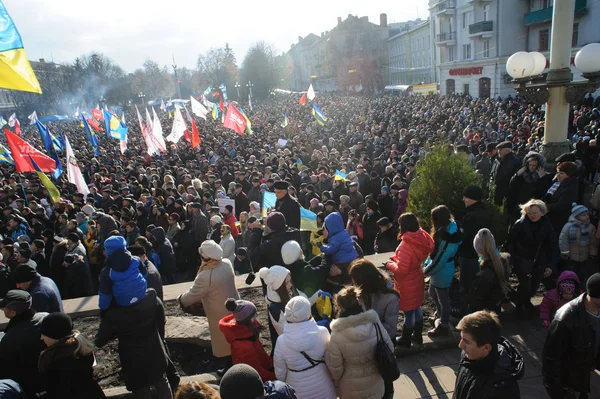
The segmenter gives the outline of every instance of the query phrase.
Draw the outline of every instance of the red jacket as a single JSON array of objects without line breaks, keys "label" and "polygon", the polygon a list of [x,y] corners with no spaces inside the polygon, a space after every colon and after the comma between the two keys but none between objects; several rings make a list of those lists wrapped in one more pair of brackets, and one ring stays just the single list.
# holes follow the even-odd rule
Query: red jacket
[{"label": "red jacket", "polygon": [[400,296],[399,302],[400,310],[404,312],[414,310],[422,305],[424,298],[424,274],[422,268],[422,264],[427,258],[434,248],[434,242],[431,236],[424,229],[420,229],[416,232],[408,232],[402,235],[402,241],[398,246],[396,250],[395,255],[386,265],[387,269],[393,272],[394,276],[394,289],[399,292]]},{"label": "red jacket", "polygon": [[[254,337],[253,331],[248,326],[237,323],[233,315],[227,315],[219,321],[219,327],[231,347],[233,365],[241,363],[247,364],[256,369],[263,381],[277,380],[273,370],[273,361],[266,353],[259,339]],[[259,323],[253,320],[254,326],[259,327]]]},{"label": "red jacket", "polygon": [[231,229],[231,233],[233,238],[237,237],[239,233],[238,227],[236,225],[237,219],[233,213],[230,213],[229,215],[224,218],[224,223],[228,225]]}]

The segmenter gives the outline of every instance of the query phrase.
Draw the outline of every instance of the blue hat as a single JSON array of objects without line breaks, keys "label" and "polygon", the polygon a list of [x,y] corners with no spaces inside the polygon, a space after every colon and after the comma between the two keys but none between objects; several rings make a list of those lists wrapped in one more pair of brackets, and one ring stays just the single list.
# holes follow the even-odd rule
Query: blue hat
[{"label": "blue hat", "polygon": [[388,186],[382,186],[381,189],[384,190],[389,194],[390,192],[390,190]]},{"label": "blue hat", "polygon": [[125,239],[121,236],[112,236],[107,239],[104,243],[104,245],[107,258],[108,257],[114,253],[116,251],[120,249],[126,249],[127,245],[127,243]]}]

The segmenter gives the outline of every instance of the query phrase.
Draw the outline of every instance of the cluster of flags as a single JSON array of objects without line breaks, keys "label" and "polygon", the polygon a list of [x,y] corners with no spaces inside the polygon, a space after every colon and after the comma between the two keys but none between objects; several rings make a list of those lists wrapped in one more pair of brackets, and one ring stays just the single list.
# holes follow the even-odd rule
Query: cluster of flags
[{"label": "cluster of flags", "polygon": [[[319,109],[317,105],[313,103],[311,106],[312,108],[311,112],[316,121],[320,126],[324,126],[328,120],[324,112]],[[299,104],[303,105],[307,105],[307,101],[314,101],[316,95],[313,87],[311,83],[306,93],[303,93],[299,100]],[[287,126],[287,116],[284,116],[286,123],[285,125]],[[282,123],[282,127],[285,127],[283,121]]]}]

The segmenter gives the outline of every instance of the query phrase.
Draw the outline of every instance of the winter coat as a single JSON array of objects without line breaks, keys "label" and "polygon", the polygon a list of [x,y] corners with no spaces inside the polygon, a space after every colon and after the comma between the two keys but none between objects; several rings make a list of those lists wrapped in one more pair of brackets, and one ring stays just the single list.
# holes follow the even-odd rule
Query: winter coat
[{"label": "winter coat", "polygon": [[300,399],[296,394],[293,388],[283,382],[279,381],[266,381],[264,385],[265,394],[264,399]]},{"label": "winter coat", "polygon": [[35,273],[30,286],[28,290],[32,298],[32,308],[39,312],[46,312],[50,313],[55,312],[64,312],[61,295],[56,285],[52,279],[42,276],[38,273]]},{"label": "winter coat", "polygon": [[422,305],[424,298],[424,276],[422,264],[434,248],[434,242],[430,235],[421,228],[416,232],[408,232],[402,235],[402,240],[396,249],[395,256],[386,264],[386,268],[394,273],[394,288],[400,295],[399,303],[400,309],[404,312],[414,310]]},{"label": "winter coat", "polygon": [[159,299],[163,302],[163,288],[162,279],[160,273],[153,263],[150,260],[146,259],[146,261],[140,263],[140,272],[145,279],[147,283],[147,288],[151,288],[155,290]]},{"label": "winter coat", "polygon": [[[231,347],[232,362],[234,365],[242,363],[249,365],[257,371],[263,381],[275,380],[277,379],[273,370],[273,361],[265,351],[259,338],[255,336],[251,328],[247,325],[237,323],[232,314],[220,319],[218,327]],[[255,319],[253,322],[255,328],[260,328],[259,324]]]},{"label": "winter coat", "polygon": [[287,193],[281,200],[277,200],[275,205],[276,211],[281,212],[285,217],[287,226],[298,229],[300,228],[300,204],[293,198]]},{"label": "winter coat", "polygon": [[336,319],[331,322],[331,328],[332,332],[325,356],[326,363],[333,381],[339,389],[339,397],[345,399],[382,399],[385,390],[384,382],[378,370],[375,355],[377,340],[377,335],[375,323],[379,324],[383,339],[388,348],[393,351],[393,344],[386,331],[381,324],[375,310],[369,310],[359,314]]},{"label": "winter coat", "polygon": [[365,255],[369,255],[374,254],[374,247],[375,239],[379,231],[377,221],[381,218],[381,214],[378,212],[373,212],[372,216],[367,213],[363,216],[362,225],[363,223],[363,240],[362,247],[364,251]]},{"label": "winter coat", "polygon": [[[285,382],[295,390],[299,398],[308,399],[335,399],[337,395],[327,367],[323,360],[329,342],[330,334],[326,328],[317,325],[313,318],[299,323],[287,323],[283,334],[278,337],[274,353],[275,374],[278,380]],[[323,361],[313,366],[301,352],[305,352],[308,357],[317,362]]]},{"label": "winter coat", "polygon": [[[394,338],[397,334],[398,330],[399,306],[399,295],[395,293],[381,292],[377,292],[370,295],[371,304],[370,308],[376,311],[381,322],[388,334],[390,338]],[[393,286],[393,282],[389,278],[390,287]]]},{"label": "winter coat", "polygon": [[462,243],[459,247],[458,252],[459,257],[463,257],[467,259],[477,259],[478,257],[473,246],[473,240],[480,229],[485,228],[489,228],[491,225],[491,214],[485,205],[480,200],[465,209],[466,213],[463,217],[460,227],[462,231],[463,235]]},{"label": "winter coat", "polygon": [[375,239],[375,252],[380,253],[394,252],[398,245],[398,230],[396,226],[390,224],[390,227],[384,232],[379,231]]},{"label": "winter coat", "polygon": [[300,243],[301,241],[300,233],[298,229],[288,227],[282,231],[271,232],[264,237],[262,229],[252,229],[251,241],[248,252],[253,267],[256,271],[263,267],[270,267],[274,265],[284,265],[281,253],[281,248],[286,242],[291,240]]},{"label": "winter coat", "polygon": [[93,344],[84,339],[83,341],[78,333],[74,337],[60,340],[55,344],[43,351],[40,356],[39,363],[40,372],[46,381],[46,399],[100,399],[105,398],[103,391],[95,380],[93,374],[93,365],[94,361]]},{"label": "winter coat", "polygon": [[223,251],[223,258],[229,260],[232,265],[236,256],[235,251],[235,242],[231,234],[227,234],[227,235],[222,237],[219,243]]},{"label": "winter coat", "polygon": [[202,242],[206,240],[209,229],[209,222],[205,215],[201,212],[198,212],[193,215],[192,226],[190,232],[194,236],[196,245],[200,246]]},{"label": "winter coat", "polygon": [[502,205],[504,199],[508,196],[510,181],[514,174],[518,171],[521,166],[520,160],[513,153],[509,153],[503,159],[495,161],[499,163],[496,169],[494,179],[496,186],[494,201],[497,206]]},{"label": "winter coat", "polygon": [[424,274],[430,277],[430,284],[438,288],[446,288],[450,287],[454,276],[455,268],[454,258],[462,241],[462,234],[459,230],[455,221],[451,221],[444,229],[443,234],[437,234],[441,237],[436,250],[425,262]]},{"label": "winter coat", "polygon": [[568,270],[561,273],[556,283],[556,288],[548,291],[543,295],[543,299],[540,305],[540,320],[542,321],[552,322],[553,319],[557,311],[569,301],[567,301],[562,299],[558,290],[559,284],[563,281],[569,279],[576,282],[576,288],[574,294],[575,297],[579,294],[581,285],[580,281],[576,273]]},{"label": "winter coat", "polygon": [[[547,174],[543,177],[539,177],[535,179],[531,178],[528,171],[520,175],[514,174],[510,181],[508,195],[506,201],[506,209],[513,213],[518,212],[518,205],[523,204],[532,199],[542,199],[552,184],[553,174]],[[530,159],[536,159],[540,168],[545,167],[545,158],[540,154],[531,151],[523,160],[522,166],[527,168]],[[539,173],[536,170],[535,174]]]},{"label": "winter coat", "polygon": [[[174,251],[172,245],[165,236],[165,230],[161,227],[156,227],[151,232],[154,238],[153,243],[154,252],[159,256],[160,260],[159,270],[163,276],[173,276],[176,269],[176,261]],[[171,284],[171,281],[167,282]]]},{"label": "winter coat", "polygon": [[238,228],[236,225],[237,220],[236,216],[232,213],[231,213],[225,217],[223,221],[224,223],[230,227],[231,231],[231,235],[235,238],[237,237],[239,233]]},{"label": "winter coat", "polygon": [[49,313],[41,312],[37,313],[33,310],[20,314],[10,320],[4,331],[5,335],[0,342],[0,378],[15,380],[25,391],[29,397],[34,397],[34,393],[40,392],[44,388],[38,370],[38,361],[39,355],[45,347],[40,334],[41,325],[43,318]]},{"label": "winter coat", "polygon": [[[562,255],[567,255],[570,260],[580,262],[586,261],[592,256],[598,256],[598,240],[596,237],[596,229],[592,223],[588,223],[587,228],[589,236],[589,246],[580,246],[581,233],[579,228],[577,225],[581,223],[572,216],[569,217],[569,222],[565,225],[560,233],[559,240],[559,248]],[[570,228],[575,226],[577,238],[576,242],[571,242],[570,237]]]},{"label": "winter coat", "polygon": [[595,354],[593,349],[598,338],[590,325],[589,316],[584,303],[584,293],[560,308],[555,315],[548,332],[542,353],[542,372],[544,379],[544,385],[551,398],[565,398],[568,389],[583,393],[590,391],[590,375],[593,370],[600,368],[600,351]]},{"label": "winter coat", "polygon": [[90,268],[88,263],[82,258],[78,258],[66,268],[65,282],[64,287],[64,295],[65,299],[84,297],[93,295],[94,287]]},{"label": "winter coat", "polygon": [[572,176],[563,180],[552,196],[546,194],[543,199],[547,206],[548,212],[547,216],[550,218],[550,221],[556,232],[561,231],[563,226],[566,224],[570,216],[572,208],[572,204],[578,200],[579,190],[579,180],[577,176]]},{"label": "winter coat", "polygon": [[377,201],[379,208],[382,217],[387,217],[391,222],[394,216],[393,211],[393,197],[389,194],[383,195],[379,194]]},{"label": "winter coat", "polygon": [[107,310],[101,319],[100,326],[95,339],[96,347],[102,347],[114,338],[118,339],[118,348],[120,361],[126,386],[129,391],[149,386],[162,378],[167,368],[167,357],[163,343],[165,320],[164,307],[153,289],[148,289],[142,299],[133,305],[113,307]]},{"label": "winter coat", "polygon": [[235,202],[235,211],[236,217],[239,217],[240,213],[246,211],[244,212],[249,212],[249,207],[250,201],[247,195],[246,195],[243,191],[233,196],[233,198]]},{"label": "winter coat", "polygon": [[19,384],[12,380],[8,379],[0,379],[0,397],[4,399],[27,399],[27,395],[23,389]]},{"label": "winter coat", "polygon": [[142,298],[134,298],[131,293],[139,292],[148,286],[144,278],[140,273],[140,259],[131,255],[128,251],[122,249],[114,252],[106,259],[105,266],[100,272],[98,294],[99,308],[102,310],[108,309],[111,305],[113,298],[118,305],[122,306],[126,306]]},{"label": "winter coat", "polygon": [[507,242],[507,248],[517,269],[522,260],[535,260],[534,265],[535,268],[548,268],[555,270],[559,255],[558,244],[555,232],[548,217],[544,216],[537,222],[532,222],[527,215],[523,215],[511,228]]},{"label": "winter coat", "polygon": [[354,247],[352,239],[344,227],[343,220],[340,214],[335,212],[326,217],[324,223],[325,227],[328,232],[328,245],[320,245],[321,251],[327,255],[331,255],[333,264],[346,264],[351,262],[358,257],[358,254]]},{"label": "winter coat", "polygon": [[[287,322],[284,316],[285,310],[285,306],[282,304],[281,299],[278,293],[269,287],[267,289],[267,294],[265,297],[265,301],[267,305],[267,310],[269,315],[269,319],[276,335],[275,337],[271,337],[272,339],[276,338],[284,332]],[[306,294],[296,288],[298,295],[307,298]],[[310,298],[309,301],[313,300],[311,307],[316,301],[316,294],[314,298]]]},{"label": "winter coat", "polygon": [[201,301],[209,323],[212,351],[215,357],[223,357],[231,355],[231,351],[230,346],[225,337],[219,328],[219,321],[230,313],[225,306],[225,301],[229,298],[239,299],[239,295],[235,283],[235,278],[233,268],[228,259],[223,259],[219,261],[212,260],[202,265],[192,285],[187,292],[183,293],[179,298],[180,303],[186,307]]},{"label": "winter coat", "polygon": [[525,370],[525,365],[523,357],[516,347],[505,338],[502,338],[501,342],[493,346],[492,350],[484,359],[470,361],[462,351],[453,398],[458,399],[517,399],[521,397],[517,381],[523,377]]},{"label": "winter coat", "polygon": [[140,231],[138,227],[136,227],[130,232],[126,233],[126,237],[127,246],[133,246],[135,245],[135,241],[139,236],[140,238]]},{"label": "winter coat", "polygon": [[[480,270],[476,275],[471,288],[467,295],[466,299],[469,312],[473,312],[486,309],[489,310],[496,310],[497,306],[507,297],[499,283],[498,278],[490,259],[484,259],[480,266]],[[508,261],[502,256],[502,261],[505,268],[505,272],[508,277]]]}]

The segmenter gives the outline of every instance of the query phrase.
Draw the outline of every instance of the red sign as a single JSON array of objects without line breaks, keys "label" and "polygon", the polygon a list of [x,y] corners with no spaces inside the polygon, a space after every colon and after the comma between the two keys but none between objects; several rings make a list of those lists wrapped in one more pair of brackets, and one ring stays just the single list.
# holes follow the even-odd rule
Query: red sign
[{"label": "red sign", "polygon": [[460,68],[452,69],[448,72],[451,76],[460,75],[477,75],[482,74],[483,68],[484,67],[473,67],[469,68]]},{"label": "red sign", "polygon": [[227,128],[231,129],[235,131],[241,135],[244,133],[246,126],[246,120],[239,110],[231,103],[227,110],[223,126]]}]

